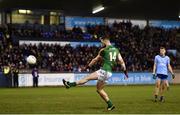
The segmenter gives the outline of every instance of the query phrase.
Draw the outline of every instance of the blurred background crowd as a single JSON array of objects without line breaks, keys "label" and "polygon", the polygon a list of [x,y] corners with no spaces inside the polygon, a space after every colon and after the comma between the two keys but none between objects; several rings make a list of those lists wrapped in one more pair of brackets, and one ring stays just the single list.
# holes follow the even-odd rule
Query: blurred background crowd
[{"label": "blurred background crowd", "polygon": [[[70,30],[65,30],[63,26],[58,26],[50,25],[48,26],[36,24],[25,24],[21,25],[15,24],[2,25],[0,28],[0,66],[2,67],[6,65],[17,66],[21,69],[28,69],[32,68],[26,63],[26,57],[31,54],[36,56],[37,60],[37,67],[44,70],[54,72],[87,72],[96,70],[101,67],[101,62],[99,62],[89,70],[84,70],[85,66],[97,55],[99,50],[102,47],[83,45],[78,45],[75,47],[68,45],[63,46],[56,44],[46,44],[42,43],[37,45],[31,44],[30,45],[24,44],[20,45],[14,42],[16,38],[34,38],[66,40],[72,41],[76,40],[93,41],[100,41],[97,39],[101,36],[106,36],[110,37],[111,42],[120,50],[121,54],[124,59],[128,69],[128,71],[151,71],[155,55],[159,54],[159,47],[162,46],[166,47],[168,49],[177,49],[179,45],[176,39],[176,36],[180,29],[176,28],[170,29],[166,29],[158,27],[153,27],[147,26],[141,30],[138,26],[132,26],[131,22],[125,22],[123,21],[119,23],[115,22],[111,25],[97,25],[93,26],[87,25],[83,31],[80,27],[75,27]],[[177,68],[177,61],[176,56],[170,53],[166,53],[170,56],[173,68]],[[117,72],[121,70],[120,65],[113,69]]]}]

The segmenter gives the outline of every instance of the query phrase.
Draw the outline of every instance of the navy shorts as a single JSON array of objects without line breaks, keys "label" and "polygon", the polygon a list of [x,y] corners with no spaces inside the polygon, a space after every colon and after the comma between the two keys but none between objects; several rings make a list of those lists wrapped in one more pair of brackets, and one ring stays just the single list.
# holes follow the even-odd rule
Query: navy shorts
[{"label": "navy shorts", "polygon": [[157,78],[161,79],[162,80],[167,80],[168,76],[168,75],[161,74],[157,74]]}]

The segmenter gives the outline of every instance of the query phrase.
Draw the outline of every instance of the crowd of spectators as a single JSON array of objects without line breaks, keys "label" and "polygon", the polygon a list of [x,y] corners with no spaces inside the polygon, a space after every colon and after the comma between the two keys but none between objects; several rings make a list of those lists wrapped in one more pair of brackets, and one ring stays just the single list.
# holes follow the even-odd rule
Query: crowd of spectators
[{"label": "crowd of spectators", "polygon": [[20,25],[16,24],[12,24],[11,27],[12,36],[17,36],[22,38],[22,37],[26,38],[30,38],[29,39],[33,37],[34,38],[39,38],[52,39],[56,38],[57,39],[69,39],[71,40],[73,38],[78,39],[82,39],[83,37],[83,33],[81,28],[79,27],[75,27],[71,30],[65,30],[64,26],[62,25],[48,25],[32,24],[26,24]]},{"label": "crowd of spectators", "polygon": [[[159,47],[162,46],[166,47],[168,49],[177,49],[178,44],[176,41],[176,35],[179,30],[174,28],[175,29],[166,29],[158,27],[151,27],[147,26],[143,29],[141,29],[137,26],[132,26],[131,22],[123,22],[117,23],[115,22],[112,26],[106,25],[87,26],[86,31],[87,32],[83,32],[81,28],[75,26],[72,30],[68,31],[62,28],[56,27],[48,27],[45,30],[44,27],[34,25],[28,28],[25,26],[20,27],[13,25],[10,26],[11,29],[8,31],[7,26],[5,30],[4,27],[0,29],[0,46],[0,66],[7,64],[12,64],[19,65],[19,69],[29,69],[30,67],[25,60],[27,56],[31,54],[36,56],[38,61],[37,65],[39,69],[46,69],[53,72],[80,72],[84,70],[85,66],[89,63],[92,58],[96,56],[100,48],[96,46],[79,46],[73,47],[69,45],[61,46],[57,44],[46,44],[32,45],[34,44],[27,45],[25,44],[21,45],[13,44],[11,40],[13,36],[20,37],[38,37],[66,39],[85,39],[85,37],[89,36],[88,38],[92,39],[96,39],[100,36],[107,35],[109,36],[111,40],[120,51],[129,71],[152,71],[153,62],[154,58],[159,52]],[[176,68],[177,62],[176,56],[169,54],[173,67]],[[90,69],[85,71],[91,71],[96,70],[101,67],[101,62],[98,62],[98,64]],[[113,69],[116,71],[120,71],[121,70],[120,66]],[[50,34],[44,34],[46,33],[52,33]]]}]

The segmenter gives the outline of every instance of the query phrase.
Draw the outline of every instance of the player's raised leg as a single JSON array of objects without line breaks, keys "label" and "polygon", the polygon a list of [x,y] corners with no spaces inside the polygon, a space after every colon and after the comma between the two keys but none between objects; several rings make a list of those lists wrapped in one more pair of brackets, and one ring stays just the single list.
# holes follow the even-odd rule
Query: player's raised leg
[{"label": "player's raised leg", "polygon": [[74,87],[78,85],[82,85],[86,83],[91,80],[97,80],[98,79],[98,75],[97,72],[94,72],[88,75],[82,79],[78,81],[74,82],[65,81],[63,78],[63,83],[66,87],[67,88]]},{"label": "player's raised leg", "polygon": [[107,94],[104,90],[103,87],[104,89],[105,83],[104,81],[98,81],[97,84],[97,91],[98,93],[101,97],[107,104],[108,105],[107,110],[109,110],[109,111],[114,109],[115,107],[112,103]]}]

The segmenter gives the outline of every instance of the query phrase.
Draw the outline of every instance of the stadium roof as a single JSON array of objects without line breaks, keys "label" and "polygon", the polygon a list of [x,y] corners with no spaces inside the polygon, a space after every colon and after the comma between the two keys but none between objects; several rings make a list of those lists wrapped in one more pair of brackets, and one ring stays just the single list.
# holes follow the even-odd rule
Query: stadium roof
[{"label": "stadium roof", "polygon": [[[151,19],[161,19],[178,20],[178,16],[180,13],[180,0],[0,0],[0,8],[2,9],[9,10],[9,8],[13,8],[38,9],[48,9],[61,10],[63,11],[65,15],[89,16],[93,16],[114,17],[122,18]],[[105,8],[105,10],[96,14],[92,14],[92,8],[95,6],[99,5],[102,4]]]}]

